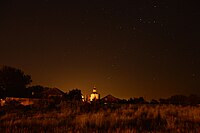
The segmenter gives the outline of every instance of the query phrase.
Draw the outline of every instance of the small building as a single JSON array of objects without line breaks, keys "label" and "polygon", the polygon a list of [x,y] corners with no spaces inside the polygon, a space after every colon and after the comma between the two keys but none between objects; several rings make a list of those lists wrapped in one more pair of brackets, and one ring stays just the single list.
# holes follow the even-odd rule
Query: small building
[{"label": "small building", "polygon": [[87,101],[84,99],[86,99],[84,95],[81,95],[82,99],[83,102]]},{"label": "small building", "polygon": [[57,99],[55,100],[60,102],[60,101],[62,97],[65,93],[62,91],[56,88],[44,88],[36,86],[37,87],[32,88],[31,91],[31,96],[23,97],[7,97],[4,99],[0,99],[0,106],[4,106],[5,105],[11,101],[16,101],[22,105],[26,106],[30,105],[37,104],[40,102],[41,102],[41,100],[46,102],[47,103],[52,101],[52,98]]},{"label": "small building", "polygon": [[4,106],[6,101],[4,100],[6,99],[0,99],[0,106]]},{"label": "small building", "polygon": [[94,101],[100,99],[100,94],[97,93],[96,88],[95,86],[93,89],[92,95],[91,93],[90,97],[90,101]]},{"label": "small building", "polygon": [[54,97],[61,98],[65,93],[57,88],[52,88],[37,86],[36,86],[32,88],[31,93],[31,98],[42,98],[42,99],[46,98],[50,98]]},{"label": "small building", "polygon": [[46,98],[50,98],[54,97],[61,98],[65,93],[57,88],[49,88],[45,89],[42,93],[43,97]]},{"label": "small building", "polygon": [[116,103],[120,102],[120,99],[115,97],[111,95],[108,95],[104,97],[100,100],[105,104],[109,104],[107,103],[111,104],[112,103]]}]

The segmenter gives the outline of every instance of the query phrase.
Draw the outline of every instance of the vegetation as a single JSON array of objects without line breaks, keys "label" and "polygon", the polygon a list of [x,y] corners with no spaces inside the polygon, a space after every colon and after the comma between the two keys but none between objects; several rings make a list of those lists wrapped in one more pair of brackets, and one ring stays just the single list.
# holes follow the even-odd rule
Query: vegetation
[{"label": "vegetation", "polygon": [[112,104],[104,105],[100,103],[87,103],[77,102],[63,101],[59,104],[53,107],[49,105],[45,106],[40,101],[38,105],[26,106],[26,107],[19,104],[20,103],[13,102],[5,106],[0,108],[0,132],[66,132],[196,132],[200,131],[200,106],[187,106],[165,105],[136,104]]},{"label": "vegetation", "polygon": [[27,85],[28,85],[32,82],[31,77],[32,76],[27,75],[26,76],[22,70],[7,66],[5,66],[0,69],[0,98],[3,98],[7,96],[14,96],[23,97],[27,95],[27,91],[26,89]]},{"label": "vegetation", "polygon": [[21,70],[10,67],[3,67],[0,71],[0,101],[7,96],[20,97],[28,97],[28,100],[35,99],[34,104],[26,106],[23,106],[21,102],[15,99],[7,100],[4,106],[0,106],[0,133],[5,132],[7,133],[12,132],[18,133],[25,132],[95,132],[149,132],[196,132],[200,131],[200,97],[195,95],[186,96],[180,95],[175,95],[167,99],[161,99],[158,101],[152,98],[151,102],[147,102],[143,97],[135,98],[131,98],[128,100],[121,100],[110,95],[105,98],[88,103],[89,102],[82,102],[82,97],[81,90],[75,89],[65,93],[56,88],[51,88],[40,86],[41,85],[27,87],[27,85],[31,83],[31,78],[29,75],[25,75]]},{"label": "vegetation", "polygon": [[65,100],[74,101],[82,101],[82,95],[81,90],[77,89],[72,89],[74,90],[71,90],[67,93],[65,95]]}]

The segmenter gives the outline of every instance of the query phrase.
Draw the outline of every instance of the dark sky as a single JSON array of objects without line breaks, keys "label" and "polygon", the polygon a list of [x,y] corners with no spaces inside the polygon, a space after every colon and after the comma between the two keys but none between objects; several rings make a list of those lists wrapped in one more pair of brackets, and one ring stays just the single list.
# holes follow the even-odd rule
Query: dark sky
[{"label": "dark sky", "polygon": [[200,18],[199,4],[193,1],[185,0],[87,0],[73,1],[67,0],[63,1],[55,0],[1,0],[0,5],[0,65],[6,65],[16,67],[21,69],[27,74],[32,75],[33,85],[39,84],[44,86],[57,87],[64,91],[67,91],[76,88],[81,89],[84,94],[89,94],[94,84],[99,92],[103,96],[110,94],[120,98],[126,98],[143,96],[147,99],[164,97],[168,97],[175,94],[200,94]]}]

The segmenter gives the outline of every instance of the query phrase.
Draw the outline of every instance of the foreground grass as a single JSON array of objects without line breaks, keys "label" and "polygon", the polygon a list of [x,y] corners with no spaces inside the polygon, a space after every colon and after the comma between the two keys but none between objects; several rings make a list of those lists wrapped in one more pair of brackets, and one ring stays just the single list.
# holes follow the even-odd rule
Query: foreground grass
[{"label": "foreground grass", "polygon": [[26,109],[13,109],[12,111],[8,111],[0,116],[0,132],[16,132],[14,133],[21,132],[72,132],[135,132],[200,132],[200,107],[194,106],[185,106],[163,105],[121,105],[114,108],[112,107],[102,107],[92,111],[86,111],[85,105],[79,106],[75,105],[61,104],[58,109],[48,110],[42,110],[41,107],[38,111],[34,108]]}]

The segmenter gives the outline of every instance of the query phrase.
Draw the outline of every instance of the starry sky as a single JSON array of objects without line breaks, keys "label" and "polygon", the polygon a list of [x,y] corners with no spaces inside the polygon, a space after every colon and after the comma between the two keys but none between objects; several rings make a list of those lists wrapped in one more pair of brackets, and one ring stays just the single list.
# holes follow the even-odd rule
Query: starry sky
[{"label": "starry sky", "polygon": [[0,5],[0,66],[6,65],[22,69],[27,74],[31,74],[33,82],[32,85],[40,85],[52,87],[56,87],[66,92],[74,88],[80,88],[83,94],[89,94],[95,84],[97,91],[103,96],[111,94],[117,97],[127,99],[131,97],[137,97],[142,96],[147,99],[166,97],[176,94],[182,94],[186,95],[193,94],[200,94],[200,18],[199,6],[195,1],[181,0],[98,0],[30,0],[1,0]]}]

